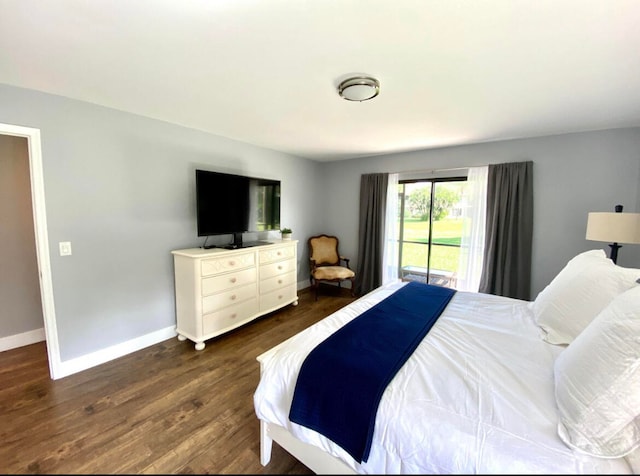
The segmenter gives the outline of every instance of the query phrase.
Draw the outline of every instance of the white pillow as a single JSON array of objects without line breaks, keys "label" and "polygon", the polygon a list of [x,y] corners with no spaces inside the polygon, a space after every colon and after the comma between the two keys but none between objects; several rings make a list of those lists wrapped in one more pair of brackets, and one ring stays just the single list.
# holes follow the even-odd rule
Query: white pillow
[{"label": "white pillow", "polygon": [[640,285],[616,297],[572,343],[558,357],[554,365],[555,383],[555,396],[559,411],[558,435],[568,446],[593,456],[612,458],[626,456],[640,445]]},{"label": "white pillow", "polygon": [[636,279],[640,278],[640,270],[620,267],[607,258],[603,249],[584,252],[572,258],[551,282],[538,295],[531,305],[536,322],[545,332],[544,340],[553,344],[569,344],[595,317],[603,309],[619,294],[636,285]]}]

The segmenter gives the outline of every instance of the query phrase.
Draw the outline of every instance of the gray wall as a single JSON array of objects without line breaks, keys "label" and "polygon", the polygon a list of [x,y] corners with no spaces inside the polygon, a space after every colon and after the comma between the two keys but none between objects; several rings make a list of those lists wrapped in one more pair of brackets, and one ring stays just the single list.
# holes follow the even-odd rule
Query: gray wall
[{"label": "gray wall", "polygon": [[[196,236],[194,191],[196,167],[282,180],[282,224],[294,229],[294,238],[305,236],[316,226],[314,197],[317,186],[318,163],[162,122],[52,95],[0,85],[0,122],[41,129],[45,194],[55,309],[62,362],[175,325],[172,249],[201,246],[205,240]],[[71,241],[73,254],[65,257],[58,256],[59,241]],[[303,265],[297,277],[300,282],[308,277]],[[303,244],[299,242],[299,260],[303,259]]]},{"label": "gray wall", "polygon": [[[293,228],[298,243],[299,283],[307,279],[306,237],[321,232],[336,233],[341,239],[341,252],[356,261],[360,174],[379,171],[394,172],[456,167],[525,160],[534,160],[535,212],[533,291],[539,292],[572,256],[585,249],[606,248],[604,244],[584,240],[587,211],[610,211],[617,202],[626,205],[626,211],[637,211],[640,206],[640,129],[618,130],[489,143],[327,163],[314,162],[170,124],[56,96],[0,85],[0,122],[36,128],[41,130],[45,191],[54,298],[62,362],[175,325],[172,249],[200,246],[204,241],[195,234],[194,169],[203,168],[282,179],[282,225]],[[626,245],[620,250],[619,265],[640,267],[640,245]],[[58,256],[59,241],[72,241],[73,256]]]},{"label": "gray wall", "polygon": [[[615,204],[623,204],[627,212],[640,212],[640,127],[476,144],[329,163],[323,167],[323,182],[328,189],[323,200],[326,210],[341,210],[340,214],[334,213],[325,223],[325,229],[341,236],[341,253],[357,258],[359,184],[360,174],[376,172],[403,172],[532,160],[534,164],[534,222],[532,288],[532,298],[549,283],[571,257],[584,250],[602,248],[609,254],[608,244],[585,240],[587,213],[591,211],[612,211]],[[619,250],[618,265],[640,268],[640,245],[625,245]]]},{"label": "gray wall", "polygon": [[43,328],[43,318],[40,295],[32,207],[28,147],[27,138],[0,135],[0,304],[0,337],[12,336]]}]

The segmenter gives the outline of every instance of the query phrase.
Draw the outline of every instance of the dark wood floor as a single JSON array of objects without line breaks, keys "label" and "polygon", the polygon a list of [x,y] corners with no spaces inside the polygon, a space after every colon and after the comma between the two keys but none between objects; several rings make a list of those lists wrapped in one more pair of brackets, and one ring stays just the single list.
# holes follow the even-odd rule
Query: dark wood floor
[{"label": "dark wood floor", "polygon": [[253,395],[259,379],[258,355],[354,300],[348,293],[333,287],[322,288],[318,302],[308,289],[299,292],[300,303],[264,317],[230,333],[208,341],[204,351],[195,351],[192,342],[171,339],[118,359],[55,381],[50,379],[44,342],[6,351],[0,353],[0,473],[96,474],[135,473],[311,474],[311,471],[275,444],[271,463],[264,468],[259,461],[259,423],[254,412]]}]

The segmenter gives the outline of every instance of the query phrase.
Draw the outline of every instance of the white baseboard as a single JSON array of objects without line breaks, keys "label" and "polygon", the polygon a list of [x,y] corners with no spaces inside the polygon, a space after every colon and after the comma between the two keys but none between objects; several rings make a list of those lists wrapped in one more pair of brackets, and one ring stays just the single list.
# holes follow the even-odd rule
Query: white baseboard
[{"label": "white baseboard", "polygon": [[65,377],[110,361],[176,336],[175,326],[171,326],[166,328],[101,350],[66,361],[60,362],[60,373],[59,378]]},{"label": "white baseboard", "polygon": [[[58,378],[64,377],[101,364],[155,344],[176,336],[175,326],[169,327],[135,339],[73,359],[61,362],[59,370],[60,374]],[[310,286],[309,280],[305,280],[297,283],[297,289],[300,290]]]},{"label": "white baseboard", "polygon": [[43,341],[45,341],[45,332],[44,327],[42,328],[6,337],[0,338],[0,352],[32,344]]}]

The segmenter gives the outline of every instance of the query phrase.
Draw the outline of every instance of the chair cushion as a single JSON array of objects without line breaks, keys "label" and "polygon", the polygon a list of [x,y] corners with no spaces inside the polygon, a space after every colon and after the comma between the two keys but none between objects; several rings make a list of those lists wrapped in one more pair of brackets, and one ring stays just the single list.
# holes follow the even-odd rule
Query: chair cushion
[{"label": "chair cushion", "polygon": [[312,274],[315,280],[338,280],[349,279],[355,276],[354,271],[345,267],[339,266],[325,266],[316,268]]},{"label": "chair cushion", "polygon": [[335,265],[339,264],[339,258],[337,248],[337,241],[335,238],[323,236],[325,237],[311,238],[310,243],[312,248],[312,252],[310,258],[316,262],[316,265],[330,264]]}]

